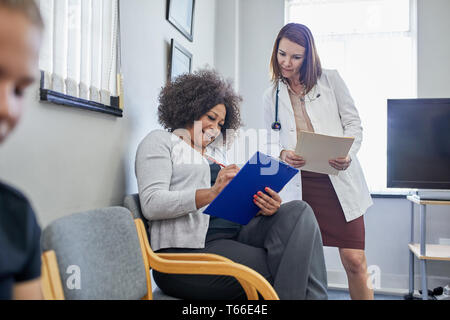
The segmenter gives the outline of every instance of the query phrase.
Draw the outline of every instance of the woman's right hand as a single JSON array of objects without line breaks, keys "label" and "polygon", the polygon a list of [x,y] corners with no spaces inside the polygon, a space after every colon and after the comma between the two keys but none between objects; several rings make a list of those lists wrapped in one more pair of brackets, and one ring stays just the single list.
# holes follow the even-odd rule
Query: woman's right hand
[{"label": "woman's right hand", "polygon": [[287,163],[293,167],[295,168],[299,168],[305,165],[307,163],[306,162],[303,158],[303,157],[296,155],[294,151],[290,150],[282,150],[281,154],[280,155],[281,160]]},{"label": "woman's right hand", "polygon": [[195,200],[197,209],[201,208],[211,203],[229,182],[235,177],[239,170],[240,170],[238,166],[233,164],[224,168],[220,170],[217,176],[215,183],[211,188],[205,189],[200,189],[196,190]]},{"label": "woman's right hand", "polygon": [[215,183],[211,188],[211,191],[217,196],[225,187],[236,175],[239,171],[240,169],[237,165],[233,164],[226,167],[220,170],[217,176]]}]

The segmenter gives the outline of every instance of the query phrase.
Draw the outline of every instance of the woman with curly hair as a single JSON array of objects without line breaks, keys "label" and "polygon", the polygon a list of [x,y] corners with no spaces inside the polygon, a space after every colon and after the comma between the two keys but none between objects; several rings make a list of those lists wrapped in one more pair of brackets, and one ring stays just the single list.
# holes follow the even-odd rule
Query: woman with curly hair
[{"label": "woman with curly hair", "polygon": [[[150,243],[155,252],[170,253],[212,253],[221,255],[255,270],[265,277],[274,287],[281,299],[326,299],[326,275],[320,231],[311,208],[303,201],[294,201],[281,205],[281,199],[278,194],[269,188],[255,195],[255,203],[260,209],[260,213],[244,226],[222,219],[203,214],[203,210],[233,178],[240,169],[234,164],[221,168],[209,160],[206,154],[214,154],[215,159],[226,163],[222,147],[233,139],[230,133],[240,127],[240,107],[241,97],[234,92],[230,83],[225,81],[213,70],[201,70],[192,74],[181,75],[173,82],[166,85],[160,93],[158,111],[159,121],[166,130],[154,130],[145,137],[138,147],[136,158],[136,173],[142,211],[149,224]],[[154,271],[153,276],[158,286],[167,294],[184,299],[245,299],[245,293],[237,280],[228,276],[166,274]]]}]

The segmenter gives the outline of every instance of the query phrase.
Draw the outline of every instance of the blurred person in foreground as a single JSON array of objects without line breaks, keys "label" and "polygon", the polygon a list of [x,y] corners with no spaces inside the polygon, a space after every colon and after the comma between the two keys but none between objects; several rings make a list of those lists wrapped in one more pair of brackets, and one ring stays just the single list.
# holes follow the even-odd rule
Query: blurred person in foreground
[{"label": "blurred person in foreground", "polygon": [[[25,91],[36,79],[38,67],[39,50],[43,25],[42,19],[36,3],[32,0],[0,0],[0,144],[2,144],[20,120],[23,108]],[[35,214],[29,202],[23,194],[12,187],[0,182],[0,300],[19,299],[42,299],[42,294],[40,277],[41,273],[40,244],[40,228],[37,222]]]}]

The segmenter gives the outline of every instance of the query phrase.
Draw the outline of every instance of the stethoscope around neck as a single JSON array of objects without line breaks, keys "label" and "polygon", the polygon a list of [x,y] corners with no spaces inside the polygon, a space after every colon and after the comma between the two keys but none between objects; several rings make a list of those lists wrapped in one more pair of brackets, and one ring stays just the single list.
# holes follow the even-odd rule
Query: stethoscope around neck
[{"label": "stethoscope around neck", "polygon": [[[272,124],[271,126],[272,130],[276,131],[280,131],[281,129],[281,124],[279,120],[278,114],[279,108],[279,98],[280,84],[280,80],[278,80],[277,83],[276,95],[275,104],[275,120]],[[308,94],[307,94],[309,101],[310,102],[311,102],[319,98],[321,94],[319,93],[318,93],[315,98],[310,99]]]},{"label": "stethoscope around neck", "polygon": [[280,123],[278,118],[279,100],[280,81],[281,80],[278,80],[277,83],[276,95],[275,106],[275,120],[272,124],[271,128],[275,131],[280,131],[281,129],[281,123]]}]

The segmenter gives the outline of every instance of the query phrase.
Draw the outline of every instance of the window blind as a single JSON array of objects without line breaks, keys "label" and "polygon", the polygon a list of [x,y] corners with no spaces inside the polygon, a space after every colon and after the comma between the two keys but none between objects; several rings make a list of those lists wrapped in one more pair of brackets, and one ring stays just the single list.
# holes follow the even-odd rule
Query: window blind
[{"label": "window blind", "polygon": [[117,82],[120,63],[118,59],[119,23],[119,5],[118,0],[40,0],[39,4],[45,25],[44,38],[40,58],[40,68],[42,72],[42,79],[41,84],[42,88],[69,96],[102,104],[107,106],[111,106],[111,98],[119,95]]}]

